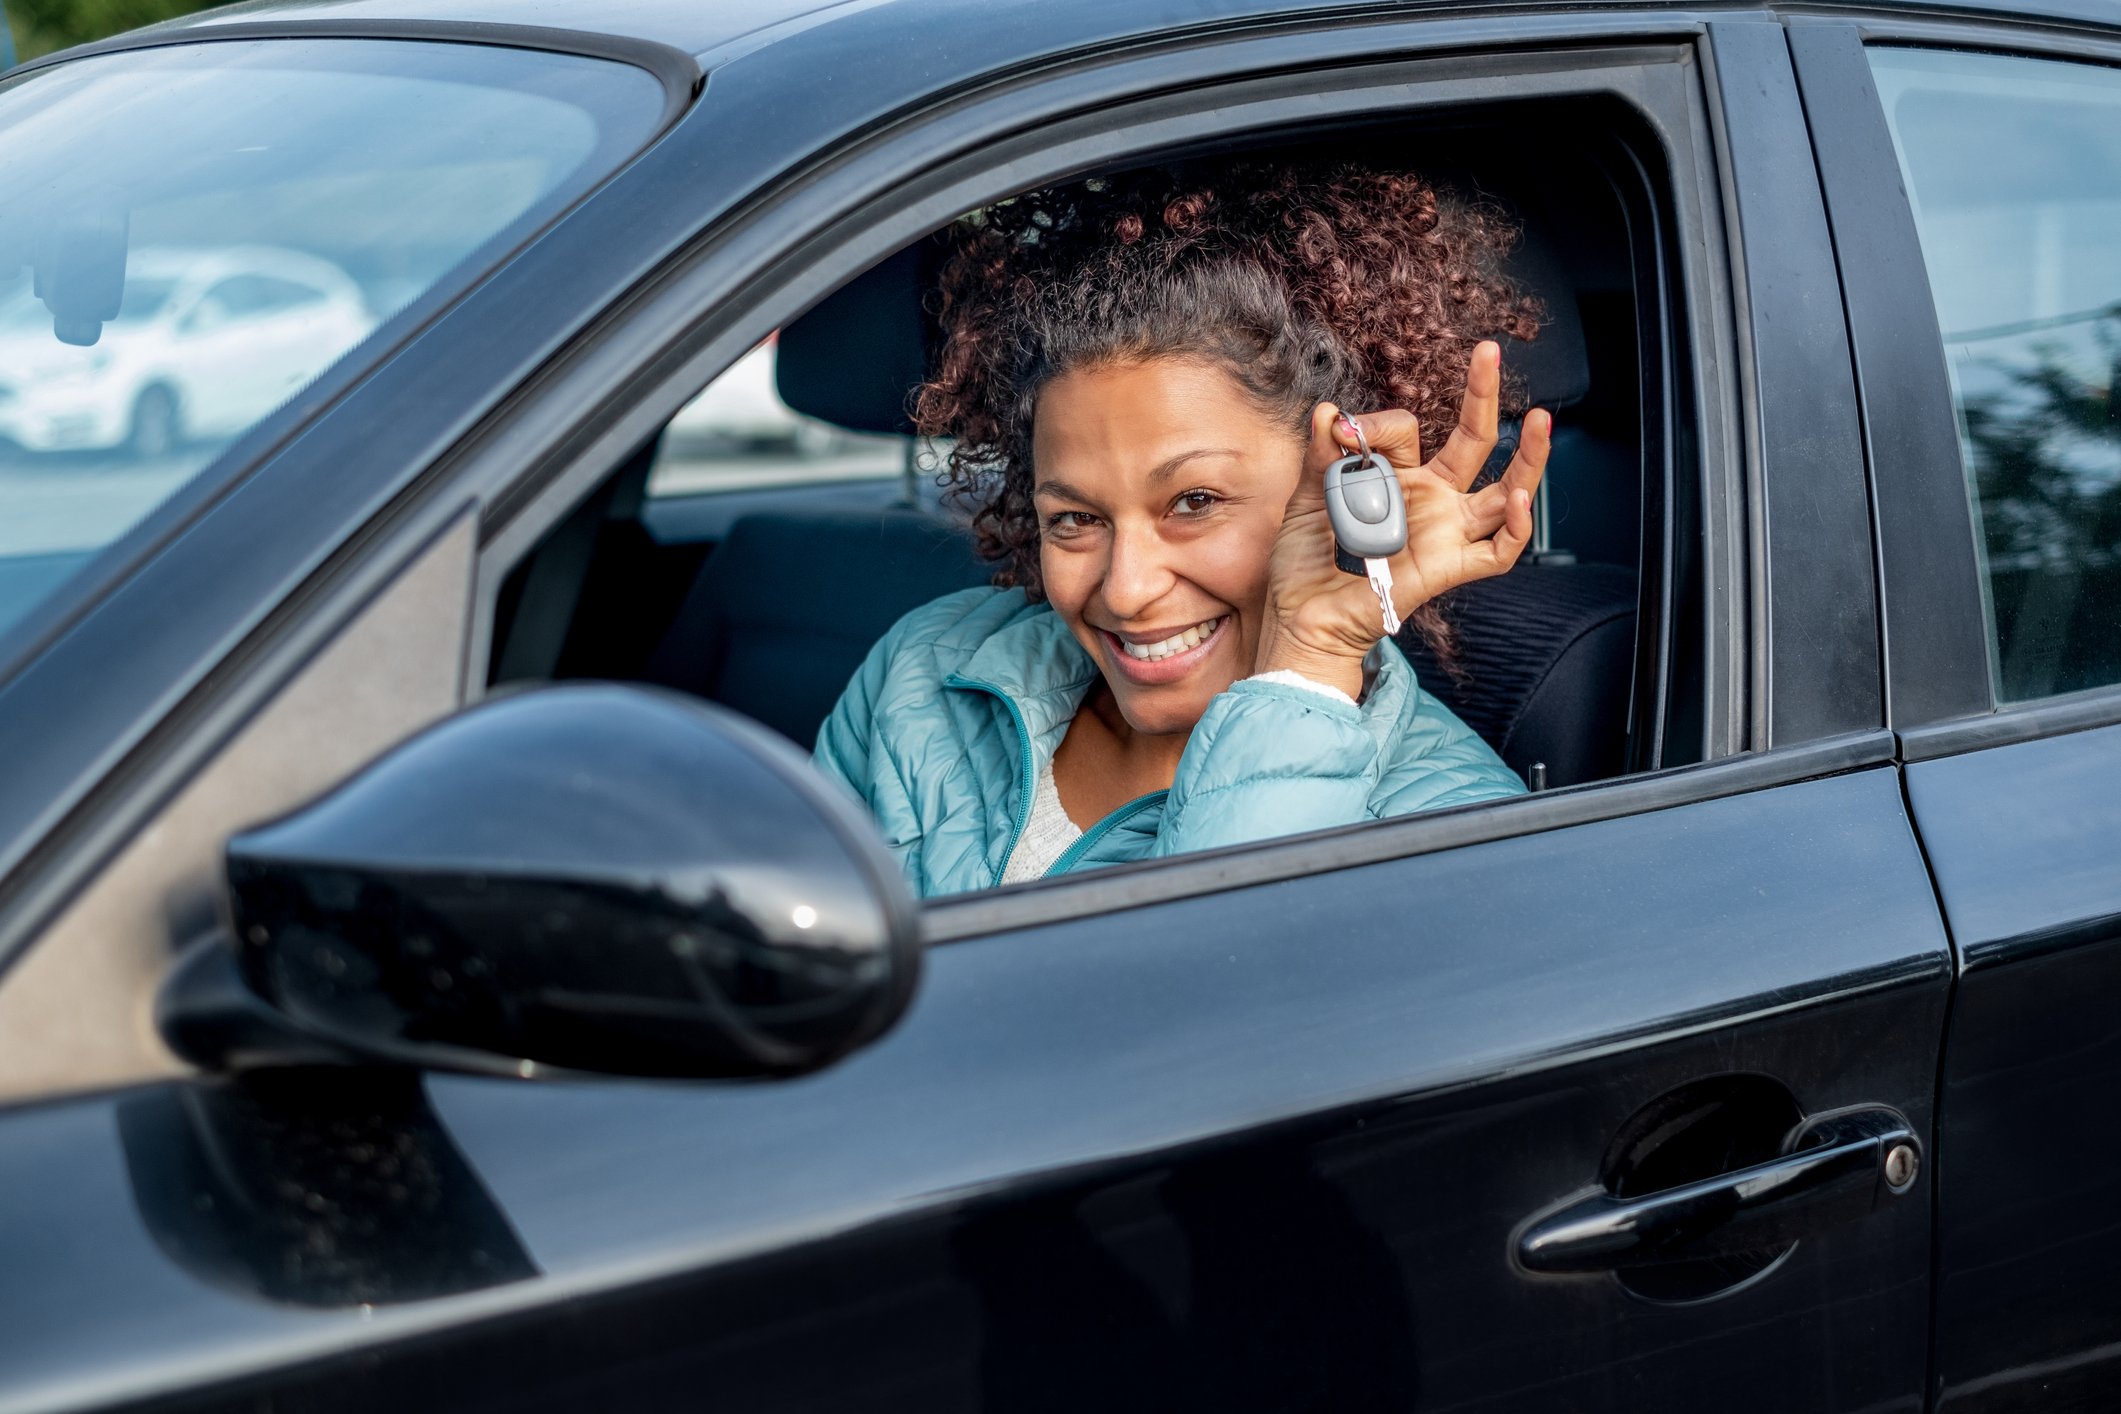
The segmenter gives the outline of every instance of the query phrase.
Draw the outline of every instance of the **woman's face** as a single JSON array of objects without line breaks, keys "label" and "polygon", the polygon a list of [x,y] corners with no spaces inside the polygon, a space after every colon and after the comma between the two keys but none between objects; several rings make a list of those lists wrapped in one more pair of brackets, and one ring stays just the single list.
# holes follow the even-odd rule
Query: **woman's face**
[{"label": "woman's face", "polygon": [[1189,733],[1216,695],[1253,670],[1274,540],[1303,464],[1304,440],[1259,412],[1230,375],[1209,363],[1160,359],[1065,373],[1046,386],[1037,403],[1033,433],[1034,503],[1041,527],[1041,564],[1046,596],[1102,670],[1122,714],[1135,732]]}]

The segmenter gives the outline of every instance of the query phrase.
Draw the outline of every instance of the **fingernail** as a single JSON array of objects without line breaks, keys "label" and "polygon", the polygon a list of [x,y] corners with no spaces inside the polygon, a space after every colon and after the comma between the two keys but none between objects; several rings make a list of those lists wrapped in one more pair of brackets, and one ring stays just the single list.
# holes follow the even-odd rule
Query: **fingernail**
[{"label": "fingernail", "polygon": [[1353,442],[1358,436],[1358,428],[1346,414],[1342,413],[1337,415],[1337,426],[1339,431],[1346,440]]}]

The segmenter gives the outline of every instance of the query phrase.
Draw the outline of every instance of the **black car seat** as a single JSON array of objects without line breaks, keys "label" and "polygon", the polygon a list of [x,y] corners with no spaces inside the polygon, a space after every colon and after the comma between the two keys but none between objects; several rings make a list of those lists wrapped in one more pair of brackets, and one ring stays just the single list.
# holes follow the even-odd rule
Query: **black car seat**
[{"label": "black car seat", "polygon": [[1505,576],[1460,587],[1442,606],[1456,641],[1455,661],[1447,665],[1411,625],[1396,637],[1423,685],[1485,739],[1520,776],[1530,780],[1534,764],[1542,766],[1546,786],[1561,786],[1614,776],[1626,770],[1636,606],[1635,574],[1618,566],[1591,563],[1547,564],[1522,562]]},{"label": "black car seat", "polygon": [[904,613],[947,592],[986,583],[993,569],[977,560],[968,538],[933,514],[909,506],[874,511],[814,511],[751,514],[740,519],[708,558],[646,668],[647,679],[721,702],[773,728],[807,748],[868,650]]}]

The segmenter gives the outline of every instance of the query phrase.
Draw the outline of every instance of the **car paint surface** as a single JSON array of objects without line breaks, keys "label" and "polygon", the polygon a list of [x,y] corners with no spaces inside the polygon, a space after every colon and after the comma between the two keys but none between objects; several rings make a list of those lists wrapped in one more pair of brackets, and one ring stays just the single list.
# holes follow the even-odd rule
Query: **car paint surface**
[{"label": "car paint surface", "polygon": [[[1186,1174],[1175,1224],[1141,1259],[1183,1286],[1187,1260],[1292,1268],[1282,1224],[1336,1221],[1348,1265],[1311,1271],[1302,1290],[1331,1291],[1342,1271],[1440,1264],[1413,1363],[1344,1370],[1336,1387],[1365,1404],[1417,1378],[1467,1399],[1553,1382],[1571,1401],[1612,1408],[1639,1379],[1675,1398],[1721,1381],[1735,1359],[1754,1369],[1730,1408],[1860,1408],[1902,1390],[1920,1364],[1923,1320],[1896,1298],[1926,1263],[1926,1202],[1912,1200],[1783,1274],[1820,1304],[1787,1307],[1767,1283],[1737,1307],[1815,1341],[1820,1320],[1861,1320],[1875,1333],[1845,1360],[1797,1370],[1714,1302],[1675,1324],[1590,1280],[1525,1281],[1503,1259],[1510,1229],[1552,1196],[1591,1181],[1607,1134],[1637,1101],[1704,1067],[1761,1068],[1789,1079],[1809,1108],[1891,1102],[1922,1123],[1948,965],[1891,770],[1874,770],[1648,815],[937,949],[911,1013],[888,1038],[828,1073],[773,1086],[540,1085],[432,1078],[425,1099],[479,1181],[437,1179],[393,1198],[383,1182],[283,1194],[277,1212],[233,1222],[197,1202],[198,1176],[137,1143],[140,1108],[215,1104],[147,1093],[43,1110],[0,1155],[12,1201],[0,1216],[0,1248],[39,1262],[61,1234],[99,1232],[50,1283],[6,1287],[7,1408],[87,1404],[212,1372],[216,1379],[403,1339],[382,1366],[325,1364],[296,1387],[319,1407],[352,1407],[433,1377],[419,1339],[488,1318],[504,1325],[454,1379],[489,1408],[535,1408],[572,1358],[581,1398],[608,1364],[630,1408],[684,1405],[699,1361],[734,1408],[782,1407],[793,1349],[819,1337],[832,1408],[977,1407],[1008,1379],[1063,1378],[1082,1348],[1014,1325],[1041,1299],[1076,1326],[1106,1317],[1059,1261],[1102,1264],[1071,1214],[1089,1193]],[[469,1245],[501,1218],[529,1266],[497,1266],[494,1284],[424,1303],[343,1283],[410,1208],[486,1213],[452,1239]],[[853,1286],[755,1353],[776,1322],[744,1308],[744,1258],[826,1262],[841,1244],[862,1249],[822,1290]],[[644,1315],[659,1281],[738,1303],[714,1334]],[[278,1122],[310,1140],[224,1152],[223,1163],[264,1167],[336,1141],[300,1091]],[[869,1305],[947,1311],[950,1322],[899,1353],[863,1325]],[[1218,1314],[1213,1339],[1267,1341],[1271,1303]],[[918,1357],[916,1392],[866,1381],[862,1362]],[[1089,1362],[1081,1389],[1124,1400],[1130,1364]],[[1286,1408],[1274,1384],[1222,1391],[1231,1408]],[[968,1350],[1034,1340],[984,1374],[963,1367]],[[1020,1194],[1051,1187],[1073,1196],[1022,1212]],[[1177,1346],[1130,1355],[1153,1376]],[[1840,1020],[1821,1029],[1792,1009],[1816,1004]],[[1345,1315],[1369,1299],[1342,1289],[1327,1309]],[[1113,1273],[1103,1283],[1140,1305],[1145,1294]],[[1852,940],[1840,923],[1857,913],[1879,920]],[[1455,1354],[1472,1341],[1504,1342],[1478,1359]],[[1290,926],[1258,930],[1263,909]]]}]

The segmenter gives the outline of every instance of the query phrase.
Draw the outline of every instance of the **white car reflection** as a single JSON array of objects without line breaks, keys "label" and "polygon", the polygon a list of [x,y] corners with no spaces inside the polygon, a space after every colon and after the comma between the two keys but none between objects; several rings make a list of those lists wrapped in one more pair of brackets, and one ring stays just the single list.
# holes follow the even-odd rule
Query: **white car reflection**
[{"label": "white car reflection", "polygon": [[161,458],[186,440],[226,438],[250,426],[285,401],[365,336],[375,324],[359,288],[343,270],[325,260],[276,247],[208,249],[144,248],[131,252],[120,313],[91,348],[70,347],[54,338],[49,311],[24,288],[0,308],[0,437],[31,451],[128,448],[140,458]]},{"label": "white car reflection", "polygon": [[780,398],[776,383],[776,338],[770,338],[739,359],[675,414],[665,434],[665,448],[672,456],[715,458],[765,452],[807,458],[827,457],[843,449],[849,438],[830,424],[796,413]]}]

